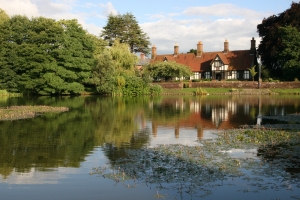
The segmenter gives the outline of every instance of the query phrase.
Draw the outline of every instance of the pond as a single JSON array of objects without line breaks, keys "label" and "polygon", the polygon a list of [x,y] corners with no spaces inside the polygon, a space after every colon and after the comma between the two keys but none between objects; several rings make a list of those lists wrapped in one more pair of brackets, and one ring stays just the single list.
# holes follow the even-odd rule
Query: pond
[{"label": "pond", "polygon": [[[123,98],[97,97],[72,97],[0,98],[0,107],[19,105],[41,105],[70,107],[68,112],[37,115],[35,118],[9,121],[0,121],[0,189],[1,199],[145,199],[251,199],[255,198],[274,199],[300,199],[300,185],[299,128],[299,119],[293,120],[287,116],[300,112],[300,96],[215,96],[193,97],[174,96]],[[293,144],[285,143],[248,145],[243,135],[229,135],[223,132],[235,129],[244,129],[251,126],[272,128],[278,126],[292,129],[292,135],[281,134],[284,137],[293,138]],[[287,167],[281,164],[283,159],[289,160]]]}]

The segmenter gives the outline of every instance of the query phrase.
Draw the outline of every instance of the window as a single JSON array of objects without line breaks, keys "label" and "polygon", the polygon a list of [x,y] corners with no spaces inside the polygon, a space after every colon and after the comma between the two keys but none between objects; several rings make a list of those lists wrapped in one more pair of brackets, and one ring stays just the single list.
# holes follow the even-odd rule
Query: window
[{"label": "window", "polygon": [[199,72],[194,72],[193,80],[194,79],[200,79],[199,74]]},{"label": "window", "polygon": [[215,60],[214,63],[214,67],[217,67],[215,68],[220,67],[222,66],[222,62],[219,60]]},{"label": "window", "polygon": [[232,71],[232,79],[238,79],[237,71]]},{"label": "window", "polygon": [[205,79],[210,79],[210,77],[211,79],[210,72],[205,72],[204,75]]},{"label": "window", "polygon": [[244,79],[249,79],[250,77],[249,71],[244,71]]}]

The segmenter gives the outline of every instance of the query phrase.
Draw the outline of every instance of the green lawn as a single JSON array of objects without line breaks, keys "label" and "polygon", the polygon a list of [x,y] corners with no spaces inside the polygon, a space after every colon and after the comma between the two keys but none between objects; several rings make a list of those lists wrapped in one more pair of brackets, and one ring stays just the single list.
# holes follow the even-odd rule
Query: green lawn
[{"label": "green lawn", "polygon": [[[193,95],[197,88],[191,88],[175,89],[171,89],[163,88],[163,92],[161,93],[165,94],[184,95]],[[209,94],[215,94],[226,93],[230,92],[231,88],[200,88],[205,91]]]},{"label": "green lawn", "polygon": [[[197,88],[189,88],[175,89],[171,89],[163,88],[163,90],[162,94],[185,95],[193,95]],[[277,93],[281,95],[300,95],[300,88],[295,88],[297,89],[267,89],[265,90],[269,90],[275,93]],[[222,94],[230,92],[233,89],[231,88],[200,88],[203,90],[207,93],[211,95],[218,94]],[[240,90],[241,91],[243,91],[242,87]]]},{"label": "green lawn", "polygon": [[300,93],[300,88],[288,89],[279,88],[275,89],[269,89],[273,92],[275,92],[281,94],[295,94],[299,95]]}]

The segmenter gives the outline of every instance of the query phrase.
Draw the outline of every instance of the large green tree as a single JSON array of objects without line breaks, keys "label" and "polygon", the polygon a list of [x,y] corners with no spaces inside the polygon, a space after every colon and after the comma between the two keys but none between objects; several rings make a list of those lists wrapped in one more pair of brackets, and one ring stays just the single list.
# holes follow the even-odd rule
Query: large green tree
[{"label": "large green tree", "polygon": [[144,70],[145,75],[150,76],[155,79],[162,78],[166,81],[172,80],[172,79],[178,77],[176,78],[188,77],[193,74],[189,67],[186,66],[175,62],[154,62],[156,63],[152,63],[146,66]]},{"label": "large green tree", "polygon": [[108,41],[110,45],[114,45],[114,41],[118,39],[121,43],[126,43],[129,45],[131,53],[144,52],[142,53],[149,54],[150,52],[150,47],[149,49],[150,43],[149,38],[146,33],[144,33],[142,29],[140,27],[134,15],[130,13],[128,13],[121,15],[122,14],[115,15],[111,14],[108,16],[108,20],[107,24],[103,29],[101,36],[103,39]]},{"label": "large green tree", "polygon": [[77,94],[81,93],[84,89],[84,84],[89,84],[92,76],[92,69],[95,64],[94,54],[95,52],[95,44],[93,38],[78,24],[76,20],[66,20],[56,21],[52,19],[41,17],[29,19],[25,16],[15,15],[0,25],[1,30],[0,37],[0,88],[10,91],[32,94],[40,94],[44,95],[51,94],[60,94],[64,93]]},{"label": "large green tree", "polygon": [[[300,3],[293,2],[290,8],[281,13],[277,15],[273,15],[269,17],[262,20],[262,23],[257,26],[257,30],[259,35],[262,39],[259,45],[258,49],[258,53],[261,57],[262,64],[270,71],[270,75],[284,79],[289,80],[294,77],[288,76],[289,77],[284,77],[286,69],[289,65],[284,64],[288,61],[286,57],[283,61],[283,52],[289,51],[285,48],[291,48],[288,46],[293,46],[293,49],[298,52],[300,51],[299,46],[297,48],[297,43],[291,45],[291,42],[296,42],[296,40],[290,40],[288,45],[287,43],[286,36],[287,32],[292,32],[297,35],[295,31],[300,31]],[[281,27],[288,29],[285,30],[280,30]],[[288,28],[288,26],[296,28],[294,29]],[[292,58],[289,59],[294,59],[293,55]]]}]

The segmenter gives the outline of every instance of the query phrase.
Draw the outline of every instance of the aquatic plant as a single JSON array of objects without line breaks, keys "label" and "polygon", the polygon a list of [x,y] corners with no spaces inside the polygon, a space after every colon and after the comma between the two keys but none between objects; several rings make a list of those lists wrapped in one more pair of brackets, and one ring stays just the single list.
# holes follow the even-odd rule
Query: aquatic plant
[{"label": "aquatic plant", "polygon": [[41,105],[43,106],[14,106],[3,108],[0,109],[0,120],[17,120],[21,119],[32,118],[43,113],[50,113],[65,112],[69,110],[69,108],[65,107],[53,107],[47,106]]}]

